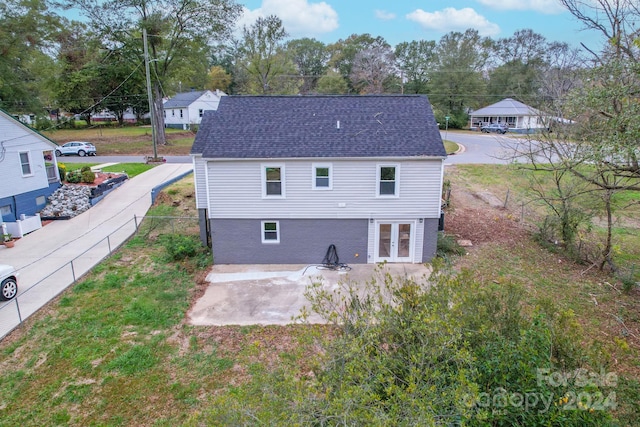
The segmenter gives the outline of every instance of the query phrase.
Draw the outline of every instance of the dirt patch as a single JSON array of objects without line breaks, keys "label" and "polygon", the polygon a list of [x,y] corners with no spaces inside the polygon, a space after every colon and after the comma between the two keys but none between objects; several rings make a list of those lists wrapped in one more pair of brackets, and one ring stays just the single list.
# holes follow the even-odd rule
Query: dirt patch
[{"label": "dirt patch", "polygon": [[457,187],[451,194],[449,205],[445,213],[445,232],[454,236],[459,240],[469,240],[474,247],[489,242],[510,242],[530,237],[530,228],[524,225],[516,213],[502,207],[502,202],[498,203],[499,199],[488,192],[477,193],[462,187]]}]

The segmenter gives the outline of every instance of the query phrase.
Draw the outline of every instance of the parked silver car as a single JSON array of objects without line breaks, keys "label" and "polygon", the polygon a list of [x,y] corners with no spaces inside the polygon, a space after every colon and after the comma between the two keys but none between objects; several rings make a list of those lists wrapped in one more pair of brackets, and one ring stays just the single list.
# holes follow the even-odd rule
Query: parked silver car
[{"label": "parked silver car", "polygon": [[481,127],[481,131],[486,133],[495,132],[500,134],[504,134],[508,131],[508,127],[507,126],[500,123],[491,123],[491,124],[484,126]]},{"label": "parked silver car", "polygon": [[71,155],[85,156],[87,155],[96,156],[96,149],[94,145],[88,142],[76,141],[70,141],[61,146],[58,147],[55,151],[56,156]]},{"label": "parked silver car", "polygon": [[17,278],[18,274],[12,266],[0,264],[0,300],[5,301],[13,299],[17,295],[18,289]]}]

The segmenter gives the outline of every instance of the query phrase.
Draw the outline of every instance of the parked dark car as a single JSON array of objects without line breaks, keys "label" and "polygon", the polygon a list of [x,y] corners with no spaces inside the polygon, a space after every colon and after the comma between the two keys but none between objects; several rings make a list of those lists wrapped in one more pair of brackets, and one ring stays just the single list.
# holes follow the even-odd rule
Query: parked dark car
[{"label": "parked dark car", "polygon": [[498,123],[491,123],[491,124],[484,126],[481,127],[481,131],[487,133],[496,132],[494,133],[504,134],[508,131],[508,127],[505,125]]}]

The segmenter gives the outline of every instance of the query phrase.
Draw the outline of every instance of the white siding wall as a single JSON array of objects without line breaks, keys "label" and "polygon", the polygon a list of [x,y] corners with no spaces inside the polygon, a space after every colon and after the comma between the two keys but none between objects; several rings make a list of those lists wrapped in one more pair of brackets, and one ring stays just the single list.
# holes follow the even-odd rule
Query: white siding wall
[{"label": "white siding wall", "polygon": [[[169,108],[165,109],[165,124],[175,125],[176,124],[201,124],[201,118],[199,115],[199,110],[217,110],[220,100],[219,96],[212,92],[205,92],[203,95],[188,106]],[[183,118],[180,117],[180,110],[183,110]],[[174,116],[172,110],[176,112]]]},{"label": "white siding wall", "polygon": [[206,163],[201,156],[193,156],[194,177],[195,181],[196,209],[207,209],[207,176]]},{"label": "white siding wall", "polygon": [[206,92],[204,95],[189,106],[188,119],[187,123],[194,124],[200,124],[202,119],[199,115],[199,110],[202,109],[203,111],[212,110],[217,110],[220,98],[213,94],[209,95]]},{"label": "white siding wall", "polygon": [[[44,141],[42,137],[24,128],[13,120],[7,118],[0,114],[0,133],[2,137],[4,152],[0,154],[0,198],[49,187],[43,155],[44,150],[53,150],[52,145]],[[23,176],[19,152],[28,151],[31,167],[31,176]]]},{"label": "white siding wall", "polygon": [[[270,161],[211,161],[207,162],[209,218],[359,218],[396,219],[437,218],[440,214],[442,175],[442,159],[404,160],[318,160],[274,160],[272,164],[284,164],[286,195],[285,199],[266,199],[262,197],[261,167]],[[400,164],[400,177],[399,198],[376,198],[376,183],[377,164]],[[331,163],[333,167],[333,190],[312,190],[312,166],[314,162]]]}]

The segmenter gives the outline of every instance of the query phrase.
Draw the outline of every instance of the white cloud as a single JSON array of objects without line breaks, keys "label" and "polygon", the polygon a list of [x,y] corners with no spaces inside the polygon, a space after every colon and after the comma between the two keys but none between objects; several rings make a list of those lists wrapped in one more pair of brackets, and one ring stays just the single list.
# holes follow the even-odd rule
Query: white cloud
[{"label": "white cloud", "polygon": [[388,20],[392,20],[396,18],[396,14],[382,10],[375,10],[375,15],[378,19],[387,21]]},{"label": "white cloud", "polygon": [[434,12],[426,12],[422,9],[418,9],[406,15],[406,18],[417,23],[425,29],[444,32],[457,31],[464,31],[469,28],[475,29],[483,36],[494,36],[500,33],[500,27],[496,24],[491,22],[471,8],[456,9],[454,8],[446,8],[442,10]]},{"label": "white cloud", "polygon": [[500,10],[529,10],[547,14],[558,14],[563,12],[566,10],[559,0],[476,0],[480,3],[488,7]]},{"label": "white cloud", "polygon": [[294,37],[301,35],[320,34],[330,32],[338,28],[338,14],[330,5],[324,2],[311,3],[307,0],[263,0],[261,8],[253,10],[243,8],[244,12],[237,24],[238,28],[251,25],[257,18],[272,15],[278,16],[283,22],[284,27],[289,34]]}]

